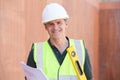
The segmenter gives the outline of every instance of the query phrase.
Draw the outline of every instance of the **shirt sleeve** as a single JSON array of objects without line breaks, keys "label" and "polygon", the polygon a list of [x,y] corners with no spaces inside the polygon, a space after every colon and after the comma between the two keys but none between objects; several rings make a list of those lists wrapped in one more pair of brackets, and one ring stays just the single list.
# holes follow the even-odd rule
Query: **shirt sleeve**
[{"label": "shirt sleeve", "polygon": [[89,57],[87,49],[85,49],[85,58],[84,71],[87,78],[87,80],[92,79],[93,75],[92,74],[92,70]]},{"label": "shirt sleeve", "polygon": [[32,47],[27,60],[27,65],[28,65],[32,67],[36,68],[36,62],[34,60],[34,47],[33,49],[34,45],[33,43],[32,46]]}]

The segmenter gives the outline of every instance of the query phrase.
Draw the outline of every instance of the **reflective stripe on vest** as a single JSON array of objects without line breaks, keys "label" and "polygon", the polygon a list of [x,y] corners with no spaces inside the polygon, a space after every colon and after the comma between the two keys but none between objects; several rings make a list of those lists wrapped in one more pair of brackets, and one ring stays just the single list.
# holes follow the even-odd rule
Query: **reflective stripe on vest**
[{"label": "reflective stripe on vest", "polygon": [[[57,80],[78,80],[79,79],[75,76],[71,76],[67,75],[69,76],[59,76],[61,77]],[[57,79],[48,79],[51,80],[55,80]]]},{"label": "reflective stripe on vest", "polygon": [[[49,46],[50,47],[47,41],[42,43],[41,42],[39,43],[35,43],[34,46],[34,59],[36,63],[37,67],[37,68],[41,68],[46,72],[48,71],[44,70],[47,68],[44,68],[44,64],[42,63],[47,63],[43,61],[44,59],[42,58],[46,56],[42,55],[47,53],[43,53],[45,52],[45,46]],[[81,65],[82,63],[82,69],[84,64],[85,58],[85,51],[84,47],[83,40],[76,40],[70,39],[70,45],[74,45],[75,46],[75,50],[79,58]],[[66,76],[64,76],[64,78],[60,76],[59,75],[59,80],[64,80],[65,79],[70,80],[68,79],[73,80],[77,80],[77,77],[72,74],[76,74],[74,72],[73,73],[69,73],[73,75],[68,77]],[[63,67],[62,71],[63,70],[61,73],[64,74],[64,67]],[[55,79],[51,79],[49,80],[53,80]],[[57,66],[54,64],[53,64],[53,65]],[[57,74],[56,75],[58,78]],[[49,77],[50,78],[53,76]],[[55,60],[57,60],[56,58]],[[48,75],[50,75],[49,73]]]}]

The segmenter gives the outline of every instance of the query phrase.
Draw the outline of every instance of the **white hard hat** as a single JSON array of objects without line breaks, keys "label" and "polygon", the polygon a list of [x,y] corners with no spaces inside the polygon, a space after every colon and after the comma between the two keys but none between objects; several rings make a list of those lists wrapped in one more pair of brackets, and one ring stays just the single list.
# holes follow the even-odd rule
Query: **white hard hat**
[{"label": "white hard hat", "polygon": [[47,5],[44,9],[42,15],[42,22],[43,24],[56,19],[68,19],[69,17],[65,9],[63,9],[65,8],[60,5],[56,3],[51,3]]}]

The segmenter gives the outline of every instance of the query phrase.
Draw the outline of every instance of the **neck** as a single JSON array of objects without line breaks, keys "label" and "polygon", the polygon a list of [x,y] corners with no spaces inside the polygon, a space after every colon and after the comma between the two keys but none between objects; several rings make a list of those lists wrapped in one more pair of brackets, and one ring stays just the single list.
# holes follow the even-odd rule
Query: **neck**
[{"label": "neck", "polygon": [[61,53],[61,55],[66,48],[67,48],[68,44],[68,42],[66,38],[64,37],[65,38],[55,39],[50,38],[50,40],[51,44],[55,46]]}]

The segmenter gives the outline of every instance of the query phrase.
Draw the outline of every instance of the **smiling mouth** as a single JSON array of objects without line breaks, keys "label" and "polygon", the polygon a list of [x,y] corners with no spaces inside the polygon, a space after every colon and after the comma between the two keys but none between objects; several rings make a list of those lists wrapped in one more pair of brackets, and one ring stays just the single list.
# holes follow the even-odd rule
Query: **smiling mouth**
[{"label": "smiling mouth", "polygon": [[62,30],[54,30],[53,33],[58,33]]}]

